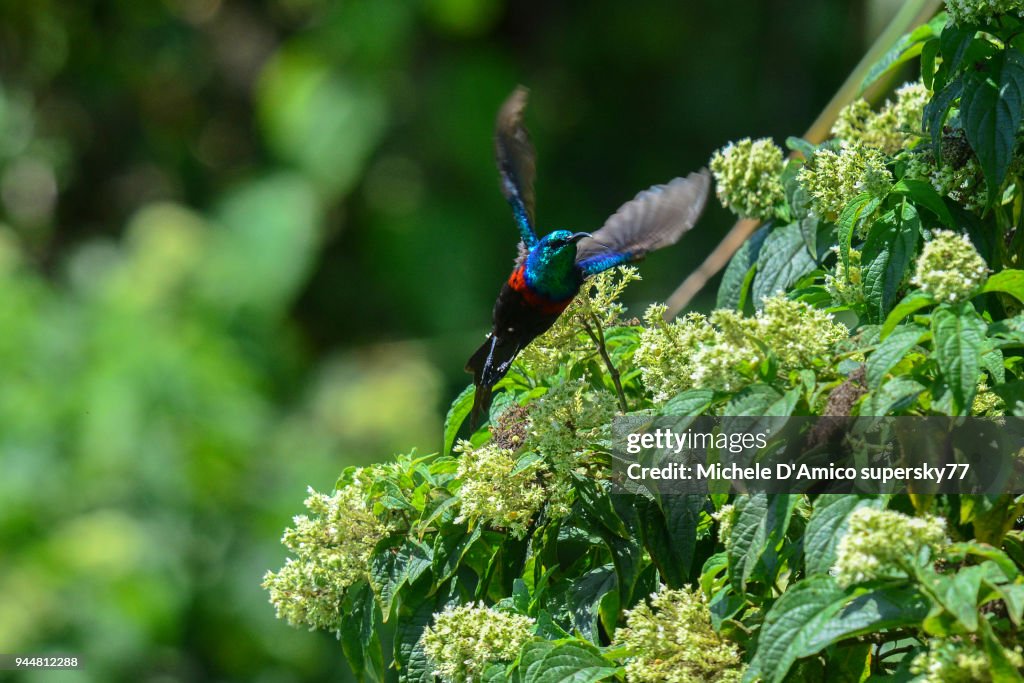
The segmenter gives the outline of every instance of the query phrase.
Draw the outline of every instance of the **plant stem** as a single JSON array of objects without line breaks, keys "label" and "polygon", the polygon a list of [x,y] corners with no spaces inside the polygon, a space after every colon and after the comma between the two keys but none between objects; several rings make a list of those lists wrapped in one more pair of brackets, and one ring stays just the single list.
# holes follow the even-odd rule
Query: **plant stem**
[{"label": "plant stem", "polygon": [[610,357],[607,351],[603,330],[599,320],[591,313],[588,317],[594,322],[593,328],[587,320],[582,320],[582,324],[584,329],[593,341],[607,368],[611,377],[616,390],[620,410],[624,413],[628,410],[628,407],[620,379],[620,374]]}]

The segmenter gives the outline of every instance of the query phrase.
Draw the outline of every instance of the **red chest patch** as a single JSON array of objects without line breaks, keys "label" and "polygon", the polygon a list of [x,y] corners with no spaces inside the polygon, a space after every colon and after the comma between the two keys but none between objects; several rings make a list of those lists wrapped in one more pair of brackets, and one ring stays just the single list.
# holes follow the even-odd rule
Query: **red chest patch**
[{"label": "red chest patch", "polygon": [[563,301],[556,301],[550,299],[530,288],[526,281],[525,274],[525,264],[515,269],[509,278],[508,283],[511,288],[520,294],[529,306],[536,309],[545,314],[558,314],[565,310],[573,298]]}]

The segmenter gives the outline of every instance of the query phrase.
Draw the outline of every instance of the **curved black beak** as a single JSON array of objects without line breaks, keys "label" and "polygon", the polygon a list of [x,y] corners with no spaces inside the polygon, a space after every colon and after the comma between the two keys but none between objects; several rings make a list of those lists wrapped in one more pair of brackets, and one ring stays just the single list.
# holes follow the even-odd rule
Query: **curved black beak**
[{"label": "curved black beak", "polygon": [[608,249],[613,248],[609,245],[604,243],[597,239],[590,233],[582,232],[574,233],[571,238],[572,242],[577,242],[584,238],[589,238],[599,245]]}]

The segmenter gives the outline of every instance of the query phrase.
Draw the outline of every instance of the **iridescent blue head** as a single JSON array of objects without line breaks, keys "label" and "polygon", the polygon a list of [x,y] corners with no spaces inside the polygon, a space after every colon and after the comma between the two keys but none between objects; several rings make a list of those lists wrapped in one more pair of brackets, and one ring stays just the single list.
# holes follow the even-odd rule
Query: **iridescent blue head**
[{"label": "iridescent blue head", "polygon": [[575,233],[565,230],[556,230],[541,238],[530,251],[526,259],[524,276],[529,287],[549,299],[556,301],[571,299],[578,291],[583,279],[582,273],[576,266],[577,244],[580,240],[591,235],[584,232]]}]

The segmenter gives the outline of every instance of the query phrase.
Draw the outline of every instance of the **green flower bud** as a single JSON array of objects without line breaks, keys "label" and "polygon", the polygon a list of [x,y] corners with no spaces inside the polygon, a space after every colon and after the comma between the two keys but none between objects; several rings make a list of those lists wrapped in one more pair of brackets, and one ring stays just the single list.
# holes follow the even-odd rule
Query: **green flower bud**
[{"label": "green flower bud", "polygon": [[915,273],[911,283],[930,295],[935,301],[945,303],[955,303],[967,300],[977,292],[984,283],[989,272],[987,265],[966,235],[962,235],[946,230],[937,230],[926,244],[917,260]]},{"label": "green flower bud", "polygon": [[783,204],[785,197],[780,177],[784,165],[783,151],[767,137],[752,142],[750,138],[744,138],[715,152],[709,165],[716,181],[716,194],[723,205],[742,217],[766,219],[773,215],[775,206]]}]

